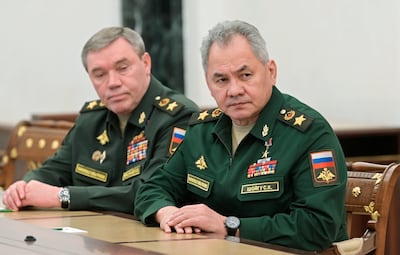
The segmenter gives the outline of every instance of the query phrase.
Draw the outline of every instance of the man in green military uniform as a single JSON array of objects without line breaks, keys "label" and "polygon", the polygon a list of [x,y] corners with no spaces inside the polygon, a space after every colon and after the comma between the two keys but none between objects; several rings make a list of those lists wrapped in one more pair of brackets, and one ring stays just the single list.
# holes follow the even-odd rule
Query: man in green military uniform
[{"label": "man in green military uniform", "polygon": [[74,126],[66,137],[59,151],[38,169],[27,173],[23,180],[16,182],[6,190],[3,201],[13,211],[25,206],[54,207],[59,206],[73,210],[90,209],[108,210],[133,213],[135,192],[142,182],[148,178],[174,151],[183,139],[189,118],[198,108],[192,101],[180,94],[162,85],[151,73],[151,59],[139,34],[129,28],[111,27],[99,31],[85,45],[82,52],[82,60],[100,100],[95,100],[85,104]]},{"label": "man in green military uniform", "polygon": [[241,21],[228,21],[219,24],[210,30],[202,45],[202,58],[208,87],[219,108],[201,112],[192,118],[184,141],[165,165],[150,178],[137,192],[135,214],[147,225],[159,225],[166,233],[174,230],[178,233],[211,232],[226,236],[240,237],[307,250],[323,250],[333,243],[347,238],[345,220],[346,165],[342,149],[334,132],[326,120],[315,110],[291,96],[281,93],[275,85],[277,70],[275,62],[269,59],[264,40],[254,26]]}]

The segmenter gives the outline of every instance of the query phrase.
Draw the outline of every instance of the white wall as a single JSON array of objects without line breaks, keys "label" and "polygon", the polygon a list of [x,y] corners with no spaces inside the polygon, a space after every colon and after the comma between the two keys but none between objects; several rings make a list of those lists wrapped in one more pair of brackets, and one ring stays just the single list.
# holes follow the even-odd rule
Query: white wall
[{"label": "white wall", "polygon": [[14,123],[24,118],[30,118],[31,113],[67,112],[78,111],[82,106],[84,102],[97,97],[80,61],[80,53],[83,46],[90,36],[103,27],[121,24],[120,2],[116,0],[71,0],[65,1],[43,0],[1,0],[0,5],[0,86],[0,123]]},{"label": "white wall", "polygon": [[397,0],[376,1],[370,0],[338,0],[332,1],[310,0],[295,1],[291,0],[251,0],[247,1],[237,0],[193,0],[184,2],[186,70],[186,90],[189,97],[196,98],[201,105],[215,105],[206,88],[202,70],[199,49],[201,40],[210,28],[220,21],[228,19],[240,19],[245,20],[257,26],[266,40],[270,55],[278,62],[278,86],[282,92],[290,93],[317,109],[328,118],[334,126],[351,125],[400,125],[399,97],[400,93],[400,6]]},{"label": "white wall", "polygon": [[[183,0],[184,14],[185,77],[187,95],[203,106],[215,105],[206,87],[201,66],[199,49],[201,40],[210,28],[220,21],[228,19],[243,19],[257,26],[266,39],[271,57],[278,61],[278,86],[282,91],[292,94],[320,111],[334,124],[400,125],[400,116],[398,102],[400,91],[400,5],[397,0],[337,0],[333,1],[307,0],[296,1],[288,0]],[[13,123],[24,118],[29,118],[31,113],[67,112],[80,110],[83,102],[97,97],[80,61],[80,52],[83,45],[90,36],[102,27],[121,24],[120,0],[73,0],[65,1],[43,0],[2,0],[0,4],[0,109],[0,123]]]}]

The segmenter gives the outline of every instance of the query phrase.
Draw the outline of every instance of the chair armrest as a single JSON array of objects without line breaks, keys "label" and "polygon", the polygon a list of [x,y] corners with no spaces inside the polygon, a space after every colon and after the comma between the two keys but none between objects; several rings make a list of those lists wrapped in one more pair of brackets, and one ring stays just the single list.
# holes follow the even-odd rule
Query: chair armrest
[{"label": "chair armrest", "polygon": [[319,254],[322,255],[365,255],[369,254],[376,249],[376,241],[375,243],[376,236],[376,232],[372,230],[367,230],[362,237],[357,238],[353,238],[339,242],[335,242],[331,247]]}]

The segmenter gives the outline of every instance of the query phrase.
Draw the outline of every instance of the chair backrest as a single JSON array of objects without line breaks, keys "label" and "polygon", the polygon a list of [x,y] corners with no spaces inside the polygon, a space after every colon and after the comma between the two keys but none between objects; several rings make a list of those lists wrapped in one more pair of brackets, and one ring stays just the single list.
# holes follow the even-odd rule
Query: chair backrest
[{"label": "chair backrest", "polygon": [[347,221],[349,237],[351,238],[362,237],[367,230],[373,231],[375,238],[375,242],[376,250],[375,254],[379,255],[390,254],[400,254],[400,221],[399,217],[400,207],[400,164],[383,165],[364,162],[350,162],[347,164],[348,170],[348,176],[346,198]]},{"label": "chair backrest", "polygon": [[74,122],[49,120],[30,120],[28,121],[21,121],[15,126],[10,136],[8,145],[0,164],[0,186],[6,188],[16,180],[21,178],[28,171],[36,168],[40,166],[42,162],[57,151],[66,135],[75,123]]},{"label": "chair backrest", "polygon": [[75,122],[79,114],[80,113],[72,112],[66,112],[64,113],[35,113],[31,114],[31,119],[34,120],[55,120],[60,121],[62,120],[71,122]]}]

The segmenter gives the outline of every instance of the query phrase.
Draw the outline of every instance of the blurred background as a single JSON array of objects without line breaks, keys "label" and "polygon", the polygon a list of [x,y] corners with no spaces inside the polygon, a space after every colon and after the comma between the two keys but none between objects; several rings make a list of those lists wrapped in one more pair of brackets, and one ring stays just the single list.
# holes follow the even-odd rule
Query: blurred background
[{"label": "blurred background", "polygon": [[241,19],[256,25],[265,38],[270,55],[278,64],[278,86],[281,91],[291,94],[320,111],[336,128],[345,125],[380,126],[400,126],[399,101],[400,88],[400,6],[397,0],[376,1],[354,0],[341,0],[331,1],[309,0],[296,1],[290,0],[141,0],[75,0],[63,1],[41,0],[3,0],[0,4],[0,94],[0,124],[13,124],[36,113],[78,112],[84,102],[98,98],[80,61],[81,48],[90,36],[105,26],[125,25],[133,28],[142,34],[153,61],[153,73],[167,85],[183,92],[201,106],[211,106],[215,105],[206,87],[199,52],[201,40],[208,30],[218,22],[228,19]]}]

